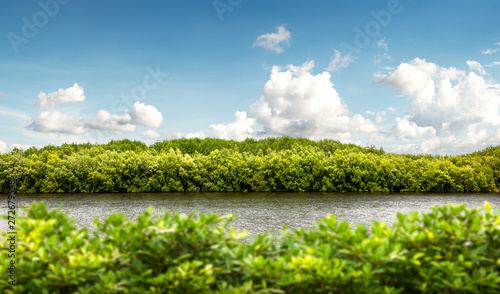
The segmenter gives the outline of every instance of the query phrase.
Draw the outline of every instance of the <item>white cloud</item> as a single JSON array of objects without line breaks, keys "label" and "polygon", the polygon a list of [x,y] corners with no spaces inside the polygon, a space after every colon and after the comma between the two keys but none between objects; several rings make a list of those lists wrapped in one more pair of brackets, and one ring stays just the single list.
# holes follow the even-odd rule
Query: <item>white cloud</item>
[{"label": "white cloud", "polygon": [[396,124],[393,130],[393,134],[397,137],[401,139],[410,138],[417,138],[428,137],[436,134],[436,130],[432,127],[428,126],[429,127],[420,127],[414,122],[408,121],[408,118],[402,118],[396,117]]},{"label": "white cloud", "polygon": [[277,28],[277,32],[275,33],[264,34],[257,37],[257,39],[253,46],[260,46],[268,49],[277,53],[282,53],[284,50],[283,45],[288,45],[290,41],[291,37],[291,33],[282,25]]},{"label": "white cloud", "polygon": [[495,61],[487,65],[485,65],[485,67],[489,67],[498,66],[500,65],[500,62],[499,61]]},{"label": "white cloud", "polygon": [[496,134],[485,129],[481,129],[476,132],[474,131],[468,131],[465,136],[458,138],[454,135],[448,136],[434,136],[420,143],[417,149],[421,153],[430,153],[447,155],[450,154],[460,154],[467,153],[483,149],[489,146],[496,145],[500,142],[500,132],[497,130]]},{"label": "white cloud", "polygon": [[0,154],[7,153],[8,151],[8,147],[6,143],[0,140]]},{"label": "white cloud", "polygon": [[163,121],[163,116],[155,107],[138,102],[135,102],[134,107],[131,111],[126,111],[121,115],[112,114],[104,110],[100,110],[94,118],[86,122],[85,125],[89,128],[102,131],[108,133],[121,134],[127,132],[132,132],[136,130],[137,125],[140,125],[152,127],[160,127]]},{"label": "white cloud", "polygon": [[352,56],[348,53],[344,55],[341,51],[337,50],[335,50],[334,54],[327,68],[327,71],[338,71],[342,68],[346,68],[354,61],[354,57]]},{"label": "white cloud", "polygon": [[111,113],[105,110],[99,110],[94,118],[88,120],[81,117],[76,117],[72,115],[63,114],[58,108],[43,112],[39,115],[34,117],[32,122],[28,128],[40,132],[54,132],[72,134],[82,134],[90,130],[96,130],[101,131],[107,134],[122,134],[128,132],[134,132],[139,125],[154,127],[160,127],[163,120],[163,116],[155,107],[136,102],[132,111],[126,111],[120,115]]},{"label": "white cloud", "polygon": [[401,94],[405,95],[418,96],[418,101],[432,98],[435,90],[435,87],[433,79],[434,75],[437,70],[437,66],[432,63],[428,63],[424,60],[417,58],[409,63],[403,63],[398,66],[396,70],[388,74],[381,75],[379,82],[387,84],[398,90]]},{"label": "white cloud", "polygon": [[35,100],[35,106],[38,108],[51,108],[58,105],[69,102],[80,102],[84,101],[86,97],[85,97],[83,88],[78,85],[76,82],[73,86],[65,89],[59,88],[58,91],[47,94],[41,91],[38,96],[38,100]]},{"label": "white cloud", "polygon": [[494,54],[500,50],[500,48],[493,48],[495,49],[488,48],[490,49],[482,50],[481,49],[481,54],[484,55],[490,55]]},{"label": "white cloud", "polygon": [[[476,149],[487,146],[486,144],[500,144],[500,135],[493,134],[500,123],[499,109],[500,105],[500,85],[495,84],[472,71],[476,71],[484,75],[488,74],[478,62],[468,61],[471,72],[466,72],[452,67],[446,68],[422,59],[417,58],[409,62],[400,64],[397,69],[381,77],[380,82],[391,86],[401,94],[408,97],[411,103],[404,118],[396,118],[396,123],[389,135],[403,140],[412,139],[420,142],[411,145],[414,153],[422,152],[427,153],[442,153],[459,152],[469,148]],[[398,146],[399,150],[404,150],[404,146]],[[481,130],[476,133],[476,128]]]},{"label": "white cloud", "polygon": [[374,56],[374,64],[378,65],[379,64],[381,63],[383,59],[392,60],[392,58],[386,53],[382,54],[378,54]]},{"label": "white cloud", "polygon": [[136,130],[136,125],[131,123],[132,119],[130,113],[126,112],[122,115],[112,114],[104,110],[100,110],[94,118],[86,122],[85,121],[85,126],[90,129],[100,130],[106,133],[121,134],[127,132],[132,132]]},{"label": "white cloud", "polygon": [[385,38],[383,38],[377,42],[377,47],[384,49],[384,53],[382,54],[378,54],[374,56],[374,63],[378,65],[379,64],[381,63],[383,59],[392,60],[391,56],[388,53],[388,45],[385,40]]},{"label": "white cloud", "polygon": [[7,143],[0,140],[0,154],[11,152],[13,149],[26,150],[34,146],[31,145],[17,144],[13,144],[7,145]]},{"label": "white cloud", "polygon": [[[97,130],[107,134],[122,134],[128,132],[134,132],[138,125],[153,127],[160,127],[163,121],[163,115],[155,107],[138,102],[136,102],[132,110],[127,110],[121,115],[111,113],[105,110],[99,110],[94,118],[90,119],[85,119],[81,116],[77,117],[73,115],[63,113],[56,108],[45,111],[32,118],[32,121],[28,128],[38,132],[51,133],[78,134],[83,134],[93,130]],[[39,107],[53,107],[65,102],[76,102],[83,101],[85,98],[82,88],[75,83],[73,87],[65,89],[58,89],[60,91],[48,94],[41,93],[35,103]]]},{"label": "white cloud", "polygon": [[384,119],[384,116],[388,113],[385,111],[380,111],[382,112],[378,112],[376,115],[376,121],[377,123],[381,123]]},{"label": "white cloud", "polygon": [[484,68],[479,62],[475,61],[471,61],[467,60],[466,62],[470,69],[470,70],[478,73],[481,75],[487,75],[487,73],[484,69]]},{"label": "white cloud", "polygon": [[134,108],[130,113],[133,122],[137,124],[152,127],[160,127],[163,121],[163,117],[161,113],[154,107],[150,105],[145,105],[144,103],[136,102],[135,101]]},{"label": "white cloud", "polygon": [[0,92],[0,98],[8,98],[8,95],[6,93],[2,92]]},{"label": "white cloud", "polygon": [[436,130],[445,122],[449,122],[452,127],[475,122],[484,122],[496,124],[500,123],[498,108],[500,104],[499,94],[493,89],[499,88],[497,84],[492,84],[473,72],[468,73],[454,68],[443,68],[433,63],[427,62],[423,59],[417,58],[411,62],[400,64],[396,70],[384,76],[380,82],[390,85],[404,95],[410,97],[411,105],[408,112],[411,120],[422,126],[433,126]]},{"label": "white cloud", "polygon": [[248,117],[246,112],[236,111],[235,115],[236,117],[235,121],[227,124],[213,124],[209,127],[216,133],[216,137],[231,140],[241,141],[247,138],[255,136],[255,130],[251,127],[255,125],[255,119]]},{"label": "white cloud", "polygon": [[41,112],[38,116],[34,116],[31,123],[28,128],[38,132],[55,132],[69,134],[82,134],[86,131],[83,125],[83,119],[75,117],[71,115],[64,114],[58,109],[54,109],[52,110]]},{"label": "white cloud", "polygon": [[[500,49],[499,47],[495,47],[497,48],[489,48],[485,50],[480,50],[480,53],[483,55],[491,55],[497,53]],[[500,46],[500,42],[497,42],[493,45],[497,46]]]},{"label": "white cloud", "polygon": [[264,85],[260,99],[251,106],[250,114],[264,127],[265,133],[276,136],[284,135],[314,139],[329,138],[345,139],[350,137],[352,132],[374,132],[376,128],[371,121],[358,114],[352,116],[349,112],[347,107],[341,100],[330,79],[330,75],[327,71],[316,75],[310,74],[314,66],[314,61],[309,61],[300,66],[289,65],[285,69],[274,65],[269,81]]},{"label": "white cloud", "polygon": [[199,131],[199,132],[190,133],[182,132],[174,132],[169,135],[168,138],[179,139],[184,138],[188,139],[193,138],[198,138],[203,139],[207,137],[203,131]]},{"label": "white cloud", "polygon": [[387,52],[388,50],[388,45],[385,40],[385,38],[380,39],[377,43],[377,47],[382,48]]},{"label": "white cloud", "polygon": [[160,138],[160,134],[153,130],[145,130],[141,133],[141,137],[144,139],[158,139]]},{"label": "white cloud", "polygon": [[8,150],[9,148],[9,151],[13,150],[15,148],[20,150],[24,150],[24,151],[34,146],[32,145],[16,144],[10,144]]}]

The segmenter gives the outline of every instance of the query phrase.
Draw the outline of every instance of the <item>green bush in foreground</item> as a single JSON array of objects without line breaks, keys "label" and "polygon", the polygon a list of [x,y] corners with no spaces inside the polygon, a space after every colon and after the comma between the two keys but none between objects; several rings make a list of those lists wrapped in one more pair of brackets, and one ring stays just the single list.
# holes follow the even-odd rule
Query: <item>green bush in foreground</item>
[{"label": "green bush in foreground", "polygon": [[[337,221],[334,216],[328,216],[316,224],[316,228],[309,231],[301,229],[292,233],[285,229],[279,237],[268,233],[258,236],[249,244],[242,243],[245,234],[235,232],[228,226],[232,217],[203,214],[195,219],[193,214],[188,215],[167,213],[162,217],[153,214],[151,207],[134,223],[121,214],[113,214],[102,222],[94,221],[98,231],[91,234],[85,229],[75,227],[74,222],[58,210],[49,212],[43,203],[33,203],[26,211],[28,217],[18,217],[18,240],[16,251],[17,276],[15,289],[4,281],[0,285],[0,293],[255,293],[500,293],[500,210],[493,211],[488,203],[483,209],[466,209],[464,205],[433,207],[430,213],[398,214],[397,222],[391,226],[374,221],[371,233],[362,225],[353,230],[347,223]],[[0,266],[0,276],[5,277],[7,265]],[[2,248],[7,248],[5,230],[2,235]]]}]

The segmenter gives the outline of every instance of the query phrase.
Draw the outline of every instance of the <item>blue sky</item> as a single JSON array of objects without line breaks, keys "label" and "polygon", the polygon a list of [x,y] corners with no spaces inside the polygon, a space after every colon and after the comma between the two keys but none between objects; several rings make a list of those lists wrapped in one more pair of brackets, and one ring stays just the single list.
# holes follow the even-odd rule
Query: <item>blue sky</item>
[{"label": "blue sky", "polygon": [[500,1],[298,1],[223,0],[207,1],[111,1],[42,0],[38,1],[3,1],[0,15],[0,152],[7,152],[13,148],[88,141],[103,143],[113,139],[127,138],[147,142],[184,137],[214,137],[238,140],[288,135],[318,139],[327,138],[364,145],[374,145],[396,153],[460,154],[499,144],[500,66]]}]

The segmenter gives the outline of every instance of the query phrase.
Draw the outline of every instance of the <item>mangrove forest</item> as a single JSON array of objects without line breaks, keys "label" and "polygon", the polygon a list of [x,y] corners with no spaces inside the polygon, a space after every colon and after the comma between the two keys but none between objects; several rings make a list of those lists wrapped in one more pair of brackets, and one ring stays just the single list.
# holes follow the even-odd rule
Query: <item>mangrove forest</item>
[{"label": "mangrove forest", "polygon": [[180,139],[157,142],[149,146],[142,142],[127,140],[111,141],[106,144],[64,144],[60,146],[48,146],[38,149],[33,147],[24,151],[16,149],[0,156],[0,193],[8,193],[10,180],[15,180],[18,193],[83,193],[128,192],[251,192],[259,191],[278,192],[458,192],[496,192],[500,186],[500,146],[487,148],[470,154],[453,156],[412,155],[387,153],[382,149],[345,144],[332,140],[313,141],[302,138],[281,137],[258,140],[248,139],[241,142],[209,138]]}]

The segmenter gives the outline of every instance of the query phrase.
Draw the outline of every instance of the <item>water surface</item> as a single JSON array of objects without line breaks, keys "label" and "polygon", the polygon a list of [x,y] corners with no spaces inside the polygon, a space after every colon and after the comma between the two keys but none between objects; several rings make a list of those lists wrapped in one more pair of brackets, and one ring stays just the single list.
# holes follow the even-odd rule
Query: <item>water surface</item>
[{"label": "water surface", "polygon": [[67,213],[75,220],[77,225],[92,228],[93,220],[97,217],[102,219],[110,215],[113,211],[124,214],[134,220],[150,206],[154,207],[156,213],[163,214],[164,209],[170,212],[177,211],[183,213],[206,213],[211,212],[219,215],[232,214],[237,215],[233,224],[234,229],[248,231],[253,235],[268,231],[279,232],[284,225],[292,229],[313,227],[315,222],[328,214],[332,214],[354,226],[361,224],[369,225],[375,220],[391,223],[395,221],[397,212],[407,213],[413,211],[429,211],[432,205],[441,205],[449,203],[458,204],[465,203],[468,208],[482,207],[485,201],[489,202],[496,208],[500,208],[500,194],[396,194],[314,193],[127,193],[121,194],[17,194],[18,204],[25,206],[34,201],[44,201],[48,207],[55,208],[62,204],[62,211]]}]

